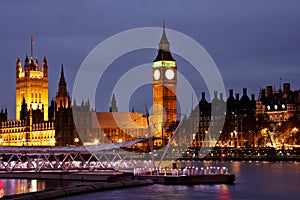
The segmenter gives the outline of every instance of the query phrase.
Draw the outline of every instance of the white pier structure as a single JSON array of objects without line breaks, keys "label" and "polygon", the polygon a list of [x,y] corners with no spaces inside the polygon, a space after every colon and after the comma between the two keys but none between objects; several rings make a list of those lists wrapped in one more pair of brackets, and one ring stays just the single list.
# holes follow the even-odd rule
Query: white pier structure
[{"label": "white pier structure", "polygon": [[139,154],[122,150],[121,147],[132,146],[127,142],[118,144],[114,143],[89,146],[80,146],[58,147],[0,147],[0,171],[6,171],[10,172],[17,171],[34,171],[38,172],[45,171],[61,171],[65,172],[70,171],[92,171],[105,169],[109,169],[129,171],[133,171],[135,168],[143,166],[147,168],[151,168],[151,158],[145,154]]}]

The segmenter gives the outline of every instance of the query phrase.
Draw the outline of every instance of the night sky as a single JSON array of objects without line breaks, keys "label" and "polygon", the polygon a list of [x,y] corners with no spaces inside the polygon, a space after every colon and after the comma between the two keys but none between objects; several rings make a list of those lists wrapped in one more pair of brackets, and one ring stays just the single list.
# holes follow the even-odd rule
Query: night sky
[{"label": "night sky", "polygon": [[[57,90],[60,73],[61,64],[63,64],[69,92],[71,93],[75,76],[82,62],[92,49],[102,41],[118,33],[129,29],[143,27],[161,27],[164,19],[168,28],[181,32],[189,36],[201,44],[215,61],[222,75],[227,92],[229,88],[234,89],[234,93],[241,93],[243,87],[248,87],[248,94],[253,93],[258,94],[259,88],[274,84],[278,90],[281,77],[283,82],[290,82],[293,90],[300,89],[300,11],[300,1],[294,0],[234,0],[218,1],[214,0],[200,1],[162,1],[158,0],[146,1],[135,0],[129,1],[114,0],[92,1],[18,1],[0,1],[0,57],[1,61],[0,68],[0,108],[8,107],[9,119],[15,119],[15,64],[19,54],[24,62],[26,52],[30,53],[30,36],[34,37],[34,56],[38,56],[41,65],[43,54],[47,55],[49,70],[49,100],[55,97]],[[129,53],[114,62],[102,82],[107,84],[109,89],[112,82],[119,77],[133,66],[152,62],[156,55],[157,50],[149,49]],[[151,103],[151,85],[140,88],[132,98],[130,109],[135,105],[135,110],[143,111],[144,102]],[[112,94],[102,84],[97,92],[96,103],[96,111],[107,111]],[[184,59],[174,55],[178,63],[178,70],[184,74],[192,77],[193,73],[186,68],[188,64]],[[207,90],[201,79],[192,81],[197,91],[201,92]],[[172,44],[176,41],[170,41],[172,51]]]}]

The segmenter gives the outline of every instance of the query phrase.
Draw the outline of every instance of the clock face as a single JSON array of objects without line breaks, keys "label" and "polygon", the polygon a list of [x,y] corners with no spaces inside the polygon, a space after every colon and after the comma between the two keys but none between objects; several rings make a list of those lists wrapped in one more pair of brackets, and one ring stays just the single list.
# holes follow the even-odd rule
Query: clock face
[{"label": "clock face", "polygon": [[160,78],[160,71],[159,70],[155,70],[154,73],[154,79],[157,80]]},{"label": "clock face", "polygon": [[165,75],[168,80],[169,78],[169,80],[174,78],[175,74],[173,70],[171,69],[169,69],[165,71]]}]

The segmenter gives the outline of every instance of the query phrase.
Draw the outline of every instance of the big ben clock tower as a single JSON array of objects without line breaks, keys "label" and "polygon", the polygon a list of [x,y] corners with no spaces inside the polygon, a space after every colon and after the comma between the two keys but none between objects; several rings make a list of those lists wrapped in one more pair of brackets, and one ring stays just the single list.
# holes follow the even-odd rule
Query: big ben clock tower
[{"label": "big ben clock tower", "polygon": [[177,67],[176,62],[172,55],[170,51],[170,45],[166,35],[165,24],[163,24],[163,31],[161,39],[159,45],[158,53],[153,63],[152,70],[153,96],[153,102],[154,122],[156,126],[157,131],[156,136],[165,138],[170,139],[171,135],[166,135],[168,134],[166,131],[172,122],[177,122],[176,94],[177,76]]}]

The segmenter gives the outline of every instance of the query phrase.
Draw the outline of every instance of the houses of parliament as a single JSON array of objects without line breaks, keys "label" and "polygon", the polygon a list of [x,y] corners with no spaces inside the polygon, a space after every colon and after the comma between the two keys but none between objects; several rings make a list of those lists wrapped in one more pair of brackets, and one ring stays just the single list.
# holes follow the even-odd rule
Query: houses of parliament
[{"label": "houses of parliament", "polygon": [[[7,109],[0,111],[0,146],[66,146],[96,144],[111,142],[119,142],[137,139],[147,137],[147,128],[146,117],[140,112],[118,112],[118,110],[115,96],[113,96],[109,112],[95,112],[90,107],[89,100],[77,104],[75,99],[71,104],[71,98],[67,90],[67,84],[65,79],[63,66],[61,66],[60,78],[55,99],[50,101],[49,106],[48,89],[48,63],[45,55],[40,65],[37,58],[34,59],[32,53],[33,39],[31,39],[31,56],[26,55],[23,64],[19,55],[16,64],[16,120],[7,120]],[[169,44],[164,26],[157,56],[153,64],[153,85],[154,91],[153,95],[154,115],[150,117],[160,126],[154,130],[154,135],[160,135],[168,125],[176,121],[176,72],[177,68],[175,59],[171,55]]]},{"label": "houses of parliament", "polygon": [[[145,115],[141,112],[118,112],[116,95],[112,96],[111,105],[107,112],[97,112],[90,107],[89,100],[78,102],[72,101],[68,92],[64,72],[65,67],[61,66],[60,78],[56,95],[49,103],[48,90],[48,63],[45,55],[40,65],[37,58],[33,59],[32,46],[30,58],[27,53],[23,63],[18,56],[16,64],[16,120],[7,120],[7,109],[0,109],[0,146],[76,146],[130,141],[149,137],[148,133],[149,119],[156,126],[149,126],[154,146],[159,148],[169,142],[178,123],[177,118],[176,88],[177,84],[177,64],[170,50],[170,44],[167,38],[165,26],[163,26],[161,39],[158,44],[158,50],[152,66],[153,112],[153,116]],[[261,89],[257,101],[253,93],[249,99],[247,92],[247,88],[243,88],[243,93],[240,99],[238,92],[234,97],[233,90],[229,89],[229,97],[224,100],[224,94],[215,91],[212,100],[214,105],[226,103],[226,110],[225,123],[219,138],[212,138],[215,144],[238,147],[243,146],[267,145],[270,141],[276,144],[300,142],[300,138],[291,140],[285,135],[290,135],[291,130],[298,130],[300,111],[300,90],[291,91],[289,83],[283,83],[283,89],[276,90],[270,86],[265,89]],[[185,138],[181,138],[177,143],[189,141],[191,147],[210,146],[206,142],[209,129],[223,114],[219,116],[212,116],[212,103],[207,102],[204,91],[202,97],[188,118],[193,126],[197,127],[195,132],[187,134]],[[150,143],[136,143],[131,148],[144,148]],[[275,135],[284,133],[282,138]],[[266,129],[270,134],[266,138]]]}]

